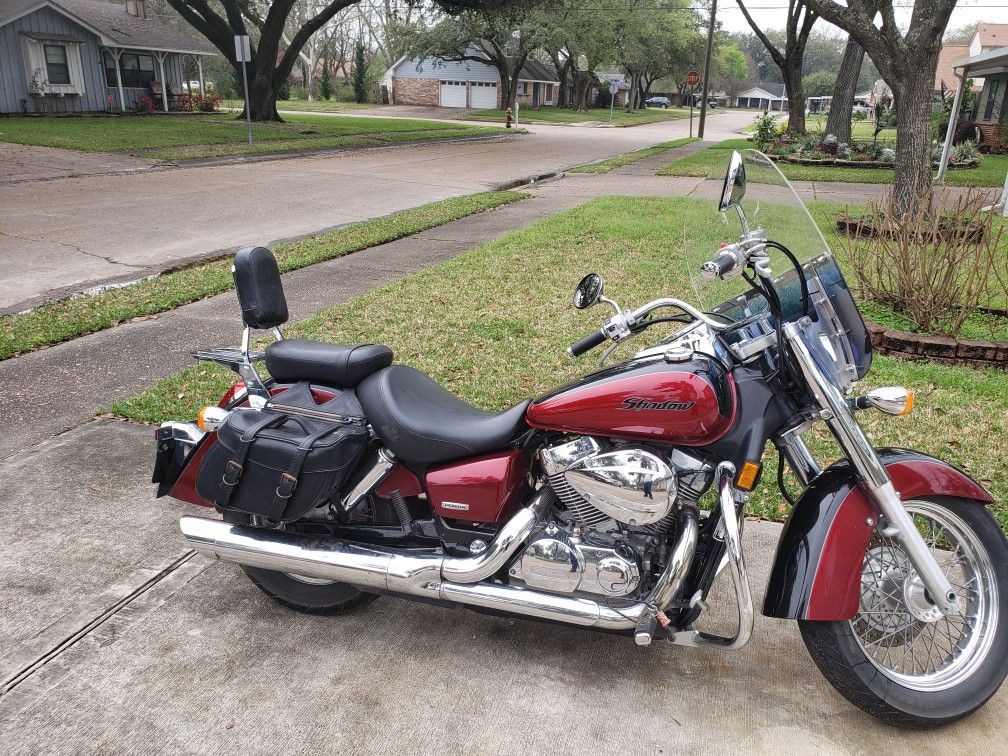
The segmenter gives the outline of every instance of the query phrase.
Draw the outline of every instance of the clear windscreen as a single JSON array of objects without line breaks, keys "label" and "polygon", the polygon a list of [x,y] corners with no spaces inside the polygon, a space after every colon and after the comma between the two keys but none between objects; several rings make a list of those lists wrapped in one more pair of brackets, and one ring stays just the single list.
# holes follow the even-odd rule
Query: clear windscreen
[{"label": "clear windscreen", "polygon": [[[738,210],[734,207],[722,212],[718,209],[731,153],[725,150],[725,164],[714,167],[690,195],[706,201],[693,203],[685,219],[684,239],[685,261],[699,302],[706,311],[719,313],[736,320],[748,317],[742,310],[726,304],[746,296],[751,287],[742,276],[727,281],[702,279],[699,274],[701,266],[717,254],[718,244],[737,242],[743,229]],[[755,149],[741,152],[747,186],[739,207],[751,230],[763,229],[766,237],[787,247],[802,265],[813,260],[832,259],[832,253],[801,199],[771,160]],[[790,303],[800,307],[800,289],[793,265],[783,252],[770,248],[769,253],[774,278],[779,278],[777,288],[787,315]],[[766,308],[764,300],[747,297],[749,308]]]}]

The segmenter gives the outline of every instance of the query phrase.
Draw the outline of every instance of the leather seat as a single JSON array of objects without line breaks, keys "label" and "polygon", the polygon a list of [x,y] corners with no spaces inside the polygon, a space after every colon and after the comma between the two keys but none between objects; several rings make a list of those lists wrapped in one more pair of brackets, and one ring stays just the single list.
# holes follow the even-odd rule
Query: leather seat
[{"label": "leather seat", "polygon": [[393,351],[387,346],[371,344],[359,345],[338,345],[308,340],[286,339],[269,344],[265,353],[266,367],[272,377],[280,382],[306,381],[341,388],[352,388],[374,372],[392,365]]},{"label": "leather seat", "polygon": [[525,401],[501,413],[488,413],[471,406],[443,388],[428,376],[408,366],[394,365],[373,374],[360,383],[357,393],[372,428],[390,451],[404,461],[423,464],[437,463],[503,449],[527,428],[524,419],[529,402]]}]

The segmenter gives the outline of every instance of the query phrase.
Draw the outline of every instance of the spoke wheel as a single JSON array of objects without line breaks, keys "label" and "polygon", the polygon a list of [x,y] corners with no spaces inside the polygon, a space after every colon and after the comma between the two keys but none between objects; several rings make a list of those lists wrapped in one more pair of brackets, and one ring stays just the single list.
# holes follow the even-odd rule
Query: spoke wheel
[{"label": "spoke wheel", "polygon": [[927,501],[908,501],[904,505],[940,566],[959,596],[960,613],[945,616],[935,607],[900,543],[876,531],[869,545],[862,570],[860,612],[850,621],[854,635],[869,661],[886,677],[909,688],[922,691],[941,690],[954,686],[981,664],[990,650],[994,635],[991,631],[998,618],[994,609],[1000,603],[991,559],[977,535],[961,518],[947,509]]},{"label": "spoke wheel", "polygon": [[922,728],[948,724],[978,709],[996,692],[1008,674],[1008,618],[1001,606],[1008,595],[1008,544],[997,523],[980,502],[949,497],[930,497],[905,502],[906,510],[959,596],[959,611],[946,617],[935,607],[899,541],[874,533],[867,547],[861,573],[861,593],[858,613],[848,620],[826,621],[799,620],[802,638],[814,662],[834,688],[854,704],[890,724],[908,728]]}]

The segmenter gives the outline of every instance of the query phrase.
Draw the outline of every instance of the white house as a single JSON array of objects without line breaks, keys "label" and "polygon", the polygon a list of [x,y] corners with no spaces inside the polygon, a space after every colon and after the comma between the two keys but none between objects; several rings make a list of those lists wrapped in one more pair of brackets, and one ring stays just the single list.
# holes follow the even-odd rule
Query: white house
[{"label": "white house", "polygon": [[774,111],[784,111],[788,109],[788,99],[785,85],[781,83],[770,83],[758,82],[741,91],[736,98],[737,107],[758,109]]},{"label": "white house", "polygon": [[[394,104],[486,109],[501,107],[502,97],[499,74],[495,66],[476,61],[452,61],[435,58],[419,60],[402,57],[384,73],[382,83],[387,86]],[[520,105],[530,107],[556,104],[559,90],[559,80],[551,67],[529,59],[520,71],[517,94]]]}]

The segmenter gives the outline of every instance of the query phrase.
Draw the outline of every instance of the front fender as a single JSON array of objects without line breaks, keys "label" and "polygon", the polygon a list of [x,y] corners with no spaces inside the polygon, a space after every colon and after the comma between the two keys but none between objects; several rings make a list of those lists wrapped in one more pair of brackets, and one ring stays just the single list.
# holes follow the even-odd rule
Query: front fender
[{"label": "front fender", "polygon": [[[763,614],[771,617],[816,620],[840,620],[852,618],[858,610],[864,554],[873,529],[868,520],[877,521],[877,514],[860,489],[858,476],[848,460],[842,460],[823,471],[810,485],[797,502],[781,534],[764,601]],[[932,495],[954,496],[988,503],[993,499],[983,487],[963,472],[940,460],[917,452],[900,449],[879,449],[878,454],[902,499]]]}]

